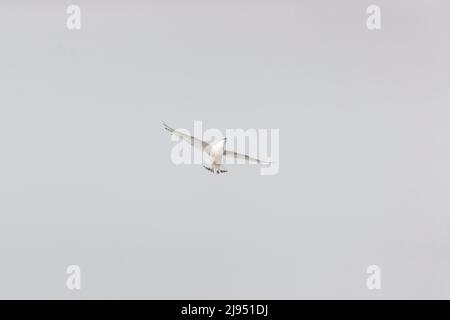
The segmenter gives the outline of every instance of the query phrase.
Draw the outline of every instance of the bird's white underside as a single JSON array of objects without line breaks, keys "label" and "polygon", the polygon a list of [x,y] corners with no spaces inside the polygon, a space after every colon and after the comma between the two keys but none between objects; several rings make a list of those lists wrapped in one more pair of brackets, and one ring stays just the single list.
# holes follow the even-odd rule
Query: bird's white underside
[{"label": "bird's white underside", "polygon": [[269,164],[269,162],[265,162],[247,155],[231,151],[225,149],[226,143],[226,138],[225,138],[214,143],[209,143],[202,140],[189,135],[183,133],[174,129],[163,123],[164,127],[168,131],[172,134],[179,137],[193,146],[200,149],[210,157],[211,163],[211,168],[204,167],[214,173],[227,172],[224,170],[222,170],[222,162],[223,156],[231,156],[238,159],[243,159],[256,162],[256,163]]}]

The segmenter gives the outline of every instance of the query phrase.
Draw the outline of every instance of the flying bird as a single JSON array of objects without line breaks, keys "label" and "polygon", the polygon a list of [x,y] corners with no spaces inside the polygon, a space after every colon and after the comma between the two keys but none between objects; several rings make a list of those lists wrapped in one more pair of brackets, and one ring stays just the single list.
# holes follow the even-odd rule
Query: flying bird
[{"label": "flying bird", "polygon": [[189,135],[183,133],[168,126],[167,124],[163,123],[164,129],[173,135],[177,136],[185,141],[189,143],[194,147],[201,150],[208,155],[211,159],[211,167],[203,165],[204,168],[212,173],[220,174],[228,171],[222,169],[222,160],[223,156],[233,157],[236,159],[242,159],[255,162],[259,164],[269,165],[271,162],[262,161],[259,159],[250,157],[250,156],[231,151],[225,149],[227,139],[226,137],[220,140],[213,143],[209,143]]}]

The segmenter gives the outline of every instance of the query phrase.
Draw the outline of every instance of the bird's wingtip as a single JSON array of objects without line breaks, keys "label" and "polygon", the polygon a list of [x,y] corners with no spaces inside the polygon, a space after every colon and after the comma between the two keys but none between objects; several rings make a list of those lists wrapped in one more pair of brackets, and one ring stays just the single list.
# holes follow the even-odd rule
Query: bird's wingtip
[{"label": "bird's wingtip", "polygon": [[164,127],[165,130],[166,128],[166,130],[171,132],[174,131],[171,127],[170,127],[164,122],[162,122],[162,123]]}]

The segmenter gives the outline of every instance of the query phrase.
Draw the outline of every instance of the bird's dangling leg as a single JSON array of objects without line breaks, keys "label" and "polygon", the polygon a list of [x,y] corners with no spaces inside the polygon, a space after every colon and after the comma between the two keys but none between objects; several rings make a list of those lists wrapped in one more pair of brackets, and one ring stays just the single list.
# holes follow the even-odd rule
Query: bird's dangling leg
[{"label": "bird's dangling leg", "polygon": [[213,173],[214,173],[212,169],[208,167],[204,166],[203,166],[205,169]]}]

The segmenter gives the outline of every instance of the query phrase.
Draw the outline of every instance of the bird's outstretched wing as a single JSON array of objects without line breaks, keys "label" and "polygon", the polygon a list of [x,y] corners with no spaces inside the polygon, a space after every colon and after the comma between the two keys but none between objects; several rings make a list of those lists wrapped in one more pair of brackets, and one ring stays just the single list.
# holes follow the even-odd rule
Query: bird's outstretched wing
[{"label": "bird's outstretched wing", "polygon": [[189,143],[193,146],[197,148],[206,152],[211,147],[210,143],[201,140],[192,136],[185,134],[170,127],[167,124],[163,123],[165,129],[172,134],[177,136]]},{"label": "bird's outstretched wing", "polygon": [[262,160],[248,156],[248,155],[238,153],[233,151],[225,150],[224,153],[225,156],[233,157],[236,159],[240,159],[247,160],[249,161],[259,163],[257,164],[269,165],[271,162],[262,161]]}]

